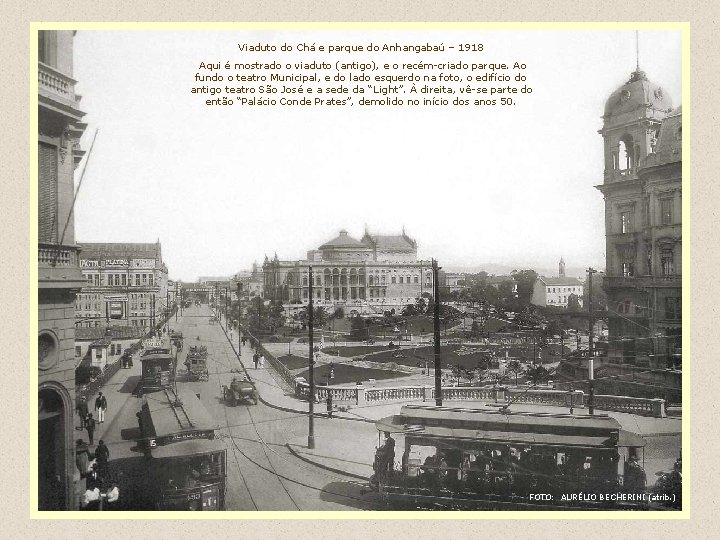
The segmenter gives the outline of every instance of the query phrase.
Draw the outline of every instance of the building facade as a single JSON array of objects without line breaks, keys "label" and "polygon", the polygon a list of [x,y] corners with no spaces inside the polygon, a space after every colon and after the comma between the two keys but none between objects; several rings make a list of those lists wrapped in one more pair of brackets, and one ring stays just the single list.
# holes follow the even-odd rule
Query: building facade
[{"label": "building facade", "polygon": [[360,312],[380,312],[400,309],[425,293],[433,294],[433,283],[431,262],[417,259],[417,243],[403,232],[401,235],[373,235],[366,231],[361,240],[354,239],[343,229],[339,235],[316,249],[308,252],[306,261],[280,261],[276,254],[273,259],[266,259],[263,265],[265,299],[279,300],[286,303],[305,304],[309,302],[309,266],[313,267],[313,286],[314,304],[328,308],[341,307]]},{"label": "building facade", "polygon": [[168,270],[162,260],[161,245],[159,241],[155,243],[80,243],[80,266],[85,282],[81,293],[77,296],[75,314],[77,327],[102,327],[119,326],[140,327],[150,329],[163,321],[166,311],[173,301],[169,298],[168,279]]},{"label": "building facade", "polygon": [[545,307],[551,306],[567,308],[570,297],[574,294],[577,298],[579,307],[582,307],[584,302],[584,285],[582,281],[576,278],[567,277],[565,272],[566,264],[561,256],[558,266],[558,277],[551,277],[539,276],[535,282],[531,299],[532,304]]},{"label": "building facade", "polygon": [[38,35],[38,422],[38,510],[69,510],[77,507],[75,484],[80,479],[75,466],[73,417],[75,408],[74,359],[74,311],[76,295],[85,283],[80,271],[72,209],[74,194],[74,171],[83,156],[79,140],[86,126],[81,121],[85,113],[79,109],[80,96],[75,95],[75,82],[73,78],[73,47],[74,31],[40,31]]},{"label": "building facade", "polygon": [[604,140],[605,164],[604,183],[596,187],[602,192],[605,202],[606,254],[606,275],[602,281],[608,297],[609,361],[655,367],[679,367],[681,359],[682,191],[682,108],[673,109],[670,97],[662,88],[648,80],[644,72],[637,69],[625,84],[612,93],[606,104],[601,133]]}]

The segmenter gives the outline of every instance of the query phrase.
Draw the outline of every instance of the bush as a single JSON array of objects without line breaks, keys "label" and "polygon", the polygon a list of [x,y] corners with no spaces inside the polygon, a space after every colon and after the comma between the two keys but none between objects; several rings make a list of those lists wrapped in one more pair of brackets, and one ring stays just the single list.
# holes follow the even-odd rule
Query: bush
[{"label": "bush", "polygon": [[94,366],[79,366],[75,371],[75,385],[81,385],[90,383],[92,379],[98,377],[101,373],[101,368]]}]

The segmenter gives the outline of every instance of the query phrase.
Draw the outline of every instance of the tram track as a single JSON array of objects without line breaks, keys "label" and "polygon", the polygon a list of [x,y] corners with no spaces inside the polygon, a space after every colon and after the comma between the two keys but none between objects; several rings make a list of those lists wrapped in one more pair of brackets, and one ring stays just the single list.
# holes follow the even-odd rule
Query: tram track
[{"label": "tram track", "polygon": [[[268,466],[263,465],[240,448],[231,430],[236,425],[231,423],[226,408],[224,412],[225,422],[224,428],[228,433],[232,441],[234,456],[239,454],[256,467],[275,476],[289,499],[297,509],[301,509],[283,481],[308,489],[350,501],[361,502],[363,506],[373,504],[366,499],[346,493],[339,493],[286,475],[279,472],[271,456],[273,456],[292,468],[301,470],[307,474],[321,475],[361,489],[366,489],[367,485],[324,470],[320,468],[300,465],[277,452],[270,445],[260,434],[259,425],[278,421],[277,419],[260,421],[256,420],[248,404],[243,405],[248,414],[249,424],[237,424],[237,426],[252,426],[256,439],[240,439],[260,444]],[[228,343],[232,346],[232,350],[244,374],[252,381],[251,375],[239,357],[233,345],[225,334]],[[219,366],[230,368],[230,372],[236,372],[226,363],[218,359],[218,355],[214,354],[211,358],[216,364],[215,371],[218,378],[220,374]],[[281,422],[279,426],[284,435],[284,439],[288,439],[288,433]],[[282,419],[285,420],[307,416],[303,414]],[[218,342],[212,339],[213,348],[217,347],[222,341]]]}]

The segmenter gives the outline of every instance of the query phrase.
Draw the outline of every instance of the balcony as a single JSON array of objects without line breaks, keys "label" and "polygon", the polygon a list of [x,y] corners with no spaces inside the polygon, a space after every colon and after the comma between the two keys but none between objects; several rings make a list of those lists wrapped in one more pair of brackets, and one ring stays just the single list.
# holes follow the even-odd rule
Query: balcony
[{"label": "balcony", "polygon": [[55,111],[76,121],[80,121],[84,114],[78,107],[79,97],[75,93],[75,80],[52,67],[39,61],[38,66],[38,101],[40,105]]},{"label": "balcony", "polygon": [[680,288],[682,284],[682,275],[654,276],[635,276],[631,277],[617,276],[604,276],[604,287],[609,288],[636,287]]},{"label": "balcony", "polygon": [[47,244],[38,244],[38,285],[40,289],[80,289],[87,284],[80,271],[78,264],[78,247]]},{"label": "balcony", "polygon": [[62,246],[50,244],[38,244],[38,268],[45,268],[68,267],[78,268],[78,249],[74,246]]}]

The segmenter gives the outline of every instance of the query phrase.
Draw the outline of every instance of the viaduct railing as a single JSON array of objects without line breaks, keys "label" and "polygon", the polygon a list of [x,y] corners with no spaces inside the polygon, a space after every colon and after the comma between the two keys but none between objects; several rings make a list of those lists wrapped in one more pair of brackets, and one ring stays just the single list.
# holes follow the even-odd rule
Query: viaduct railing
[{"label": "viaduct railing", "polygon": [[[529,390],[500,387],[442,387],[442,399],[450,401],[485,401],[497,404],[510,404],[514,403],[583,408],[588,404],[587,395],[581,390],[568,391],[558,390]],[[353,386],[315,386],[316,398],[321,401],[327,399],[327,394],[331,394],[333,402],[354,404],[358,406],[397,401],[431,401],[435,399],[435,387],[425,386],[365,387],[363,384]],[[600,410],[631,413],[645,416],[666,417],[665,400],[618,396],[594,395],[594,407]],[[301,399],[309,399],[309,384],[303,377],[294,378],[295,395]]]}]

